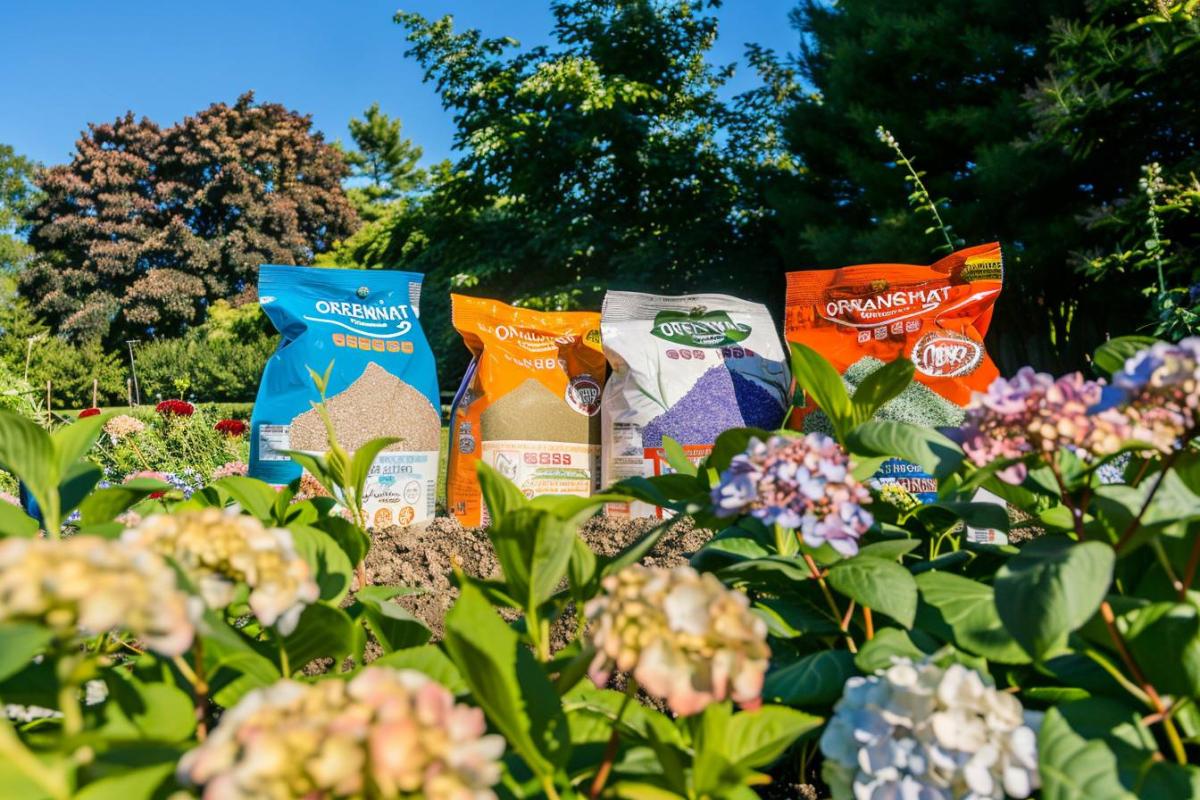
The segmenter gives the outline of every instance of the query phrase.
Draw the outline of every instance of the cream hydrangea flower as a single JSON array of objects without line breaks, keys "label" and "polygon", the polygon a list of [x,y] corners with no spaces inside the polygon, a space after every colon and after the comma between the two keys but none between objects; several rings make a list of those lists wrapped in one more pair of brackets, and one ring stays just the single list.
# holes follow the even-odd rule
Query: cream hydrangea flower
[{"label": "cream hydrangea flower", "polygon": [[185,755],[177,767],[180,781],[202,787],[204,800],[371,797],[421,797],[427,800],[492,800],[496,795],[489,789],[500,779],[504,739],[487,733],[482,711],[456,702],[448,690],[419,672],[370,666],[349,681],[327,679],[311,685],[285,680],[251,692],[226,713],[205,742]]},{"label": "cream hydrangea flower", "polygon": [[699,574],[687,565],[668,569],[632,565],[603,580],[604,593],[590,601],[586,610],[590,622],[589,640],[596,653],[588,674],[597,685],[604,686],[613,671],[629,672],[648,693],[665,700],[676,715],[696,714],[712,702],[731,698],[744,706],[758,703],[770,653],[766,642],[766,624],[751,612],[746,595],[728,589],[712,574]]},{"label": "cream hydrangea flower", "polygon": [[834,792],[835,800],[846,798],[908,797],[924,800],[976,800],[1029,797],[1039,786],[1036,731],[1041,725],[1040,713],[1025,711],[1014,695],[999,691],[982,674],[955,663],[944,669],[928,661],[917,663],[905,658],[895,658],[891,667],[871,677],[851,677],[819,744],[826,759],[823,776]]},{"label": "cream hydrangea flower", "polygon": [[53,629],[61,639],[69,639],[81,631],[91,636],[114,630],[128,631],[151,649],[168,656],[184,653],[194,638],[190,598],[178,588],[176,574],[166,562],[156,554],[97,537],[77,536],[62,540],[11,538],[0,540],[0,623],[12,621],[32,621]]},{"label": "cream hydrangea flower", "polygon": [[290,531],[280,528],[267,528],[256,518],[234,512],[209,508],[170,515],[153,515],[124,533],[122,541],[172,557],[196,582],[207,605],[212,608],[223,608],[233,601],[238,585],[245,583],[250,589],[248,600],[251,610],[263,625],[274,626],[285,635],[293,631],[305,607],[319,599],[319,590],[308,564],[297,554]]},{"label": "cream hydrangea flower", "polygon": [[123,439],[141,432],[145,429],[145,423],[129,415],[118,415],[107,420],[104,425],[104,430],[114,445],[118,443]]}]

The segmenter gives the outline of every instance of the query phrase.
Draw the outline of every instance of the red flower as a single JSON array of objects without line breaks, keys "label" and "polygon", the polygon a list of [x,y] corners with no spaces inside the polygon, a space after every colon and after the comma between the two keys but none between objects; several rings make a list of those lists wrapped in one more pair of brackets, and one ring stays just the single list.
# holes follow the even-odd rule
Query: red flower
[{"label": "red flower", "polygon": [[81,419],[99,415],[102,413],[101,409],[94,407],[90,407],[82,410],[78,413],[77,418]]},{"label": "red flower", "polygon": [[247,426],[245,422],[235,419],[222,419],[214,426],[215,430],[228,436],[235,437],[244,435],[247,430]]},{"label": "red flower", "polygon": [[174,416],[183,417],[191,416],[194,412],[194,406],[188,402],[176,399],[170,399],[159,402],[155,407],[155,411],[163,416],[170,417]]}]

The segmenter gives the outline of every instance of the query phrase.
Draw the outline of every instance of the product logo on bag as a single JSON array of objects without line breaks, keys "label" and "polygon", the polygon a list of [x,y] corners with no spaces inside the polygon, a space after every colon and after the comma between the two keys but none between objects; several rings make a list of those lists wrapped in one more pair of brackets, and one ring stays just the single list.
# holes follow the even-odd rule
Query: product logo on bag
[{"label": "product logo on bag", "polygon": [[319,316],[305,315],[304,319],[311,322],[333,325],[357,333],[381,339],[394,338],[407,334],[412,328],[410,307],[406,305],[363,304],[320,299],[314,303],[314,313]]},{"label": "product logo on bag", "polygon": [[956,332],[948,331],[932,331],[918,339],[912,351],[911,358],[917,371],[929,377],[955,377],[964,376],[974,372],[982,360],[984,352],[982,344]]},{"label": "product logo on bag", "polygon": [[677,344],[708,348],[719,347],[737,343],[746,339],[751,333],[751,325],[732,320],[728,313],[722,310],[710,310],[702,306],[696,306],[689,311],[663,310],[656,315],[651,332],[656,337]]},{"label": "product logo on bag", "polygon": [[500,324],[489,330],[498,340],[515,343],[523,349],[533,352],[544,352],[557,350],[560,345],[570,345],[579,339],[578,335],[568,334],[553,336],[536,329],[506,324]]},{"label": "product logo on bag", "polygon": [[565,399],[569,406],[578,412],[592,417],[600,411],[601,386],[598,381],[589,374],[581,374],[571,378],[566,390]]},{"label": "product logo on bag", "polygon": [[879,282],[871,286],[871,294],[851,297],[837,297],[837,288],[830,291],[820,311],[823,318],[836,324],[858,328],[876,326],[920,316],[935,310],[950,297],[951,287],[918,287],[889,289],[885,283]]}]

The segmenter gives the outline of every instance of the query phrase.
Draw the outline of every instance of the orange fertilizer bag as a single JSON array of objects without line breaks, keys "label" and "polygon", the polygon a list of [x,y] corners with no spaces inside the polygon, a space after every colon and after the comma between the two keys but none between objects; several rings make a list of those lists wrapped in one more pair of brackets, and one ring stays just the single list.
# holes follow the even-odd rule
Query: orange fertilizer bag
[{"label": "orange fertilizer bag", "polygon": [[992,243],[956,251],[928,267],[902,264],[869,264],[836,269],[787,273],[785,336],[788,341],[806,344],[820,353],[842,374],[866,357],[887,363],[902,355],[914,361],[916,380],[957,406],[966,406],[974,391],[984,391],[999,373],[984,347],[984,340],[1002,284],[1003,270],[1000,244]]},{"label": "orange fertilizer bag", "polygon": [[529,497],[546,494],[588,496],[600,488],[600,399],[607,364],[600,345],[600,315],[596,312],[547,312],[515,307],[493,300],[451,294],[453,323],[473,357],[451,407],[447,504],[451,513],[467,528],[489,524],[476,474],[476,464],[480,459],[511,480]]}]

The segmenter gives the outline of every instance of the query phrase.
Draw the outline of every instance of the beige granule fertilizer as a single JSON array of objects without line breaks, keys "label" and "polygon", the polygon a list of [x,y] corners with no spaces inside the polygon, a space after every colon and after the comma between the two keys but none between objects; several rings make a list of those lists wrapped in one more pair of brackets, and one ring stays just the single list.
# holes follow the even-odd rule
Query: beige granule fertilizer
[{"label": "beige granule fertilizer", "polygon": [[[325,404],[333,425],[335,436],[340,446],[352,453],[372,439],[397,436],[401,441],[389,445],[383,452],[404,451],[439,451],[441,415],[423,394],[375,363],[370,363],[361,375],[343,391],[327,398]],[[292,421],[290,431],[291,446],[298,450],[323,452],[328,449],[327,431],[318,411],[314,408],[295,417]]]},{"label": "beige granule fertilizer", "polygon": [[537,380],[531,378],[526,380],[516,389],[504,395],[487,407],[481,414],[481,432],[483,441],[517,440],[589,444],[599,440],[599,415],[584,415],[575,410],[563,399]]}]

